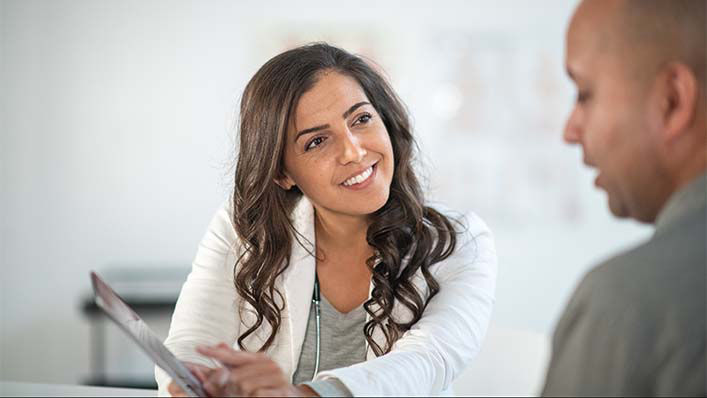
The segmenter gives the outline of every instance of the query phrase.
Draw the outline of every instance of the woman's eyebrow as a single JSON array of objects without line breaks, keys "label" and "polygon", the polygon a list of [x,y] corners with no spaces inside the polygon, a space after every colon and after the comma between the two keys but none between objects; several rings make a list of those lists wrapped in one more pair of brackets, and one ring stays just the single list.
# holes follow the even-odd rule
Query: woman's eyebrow
[{"label": "woman's eyebrow", "polygon": [[363,101],[358,103],[357,103],[352,106],[346,111],[342,114],[342,118],[346,119],[348,116],[358,108],[361,106],[366,105],[370,105],[369,102]]},{"label": "woman's eyebrow", "polygon": [[[322,130],[330,127],[329,123],[324,125],[317,126],[310,128],[304,129],[297,133],[295,137],[296,142],[300,136]],[[355,104],[342,114],[342,118],[346,119],[346,118],[358,108],[364,105],[370,105],[370,102],[363,101]]]},{"label": "woman's eyebrow", "polygon": [[316,126],[314,127],[302,130],[296,134],[295,139],[296,142],[298,140],[300,136],[314,132],[325,129],[330,127],[329,123],[324,125]]}]

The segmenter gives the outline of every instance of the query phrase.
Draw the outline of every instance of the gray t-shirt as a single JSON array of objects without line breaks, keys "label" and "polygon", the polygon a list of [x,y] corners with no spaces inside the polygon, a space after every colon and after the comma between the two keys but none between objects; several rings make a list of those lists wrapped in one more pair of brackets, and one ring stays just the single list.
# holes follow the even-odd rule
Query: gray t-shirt
[{"label": "gray t-shirt", "polygon": [[[362,305],[347,313],[341,313],[332,306],[322,294],[320,306],[321,311],[320,316],[320,357],[319,372],[350,366],[365,361],[366,357],[366,341],[363,329],[366,321],[366,312]],[[316,334],[315,307],[312,303],[309,316],[304,342],[300,356],[298,366],[293,376],[293,383],[298,384],[312,381],[313,376],[316,351]],[[306,383],[321,395],[334,396],[352,394],[340,383],[327,380],[322,382]]]}]

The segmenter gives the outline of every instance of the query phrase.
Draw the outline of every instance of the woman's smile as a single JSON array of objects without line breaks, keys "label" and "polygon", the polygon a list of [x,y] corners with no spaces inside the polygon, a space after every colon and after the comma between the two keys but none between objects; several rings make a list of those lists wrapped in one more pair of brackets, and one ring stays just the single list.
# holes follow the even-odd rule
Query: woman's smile
[{"label": "woman's smile", "polygon": [[347,189],[358,190],[363,189],[367,187],[371,184],[374,179],[376,175],[376,167],[377,163],[376,163],[366,169],[362,172],[354,176],[349,178],[342,183],[340,185]]}]

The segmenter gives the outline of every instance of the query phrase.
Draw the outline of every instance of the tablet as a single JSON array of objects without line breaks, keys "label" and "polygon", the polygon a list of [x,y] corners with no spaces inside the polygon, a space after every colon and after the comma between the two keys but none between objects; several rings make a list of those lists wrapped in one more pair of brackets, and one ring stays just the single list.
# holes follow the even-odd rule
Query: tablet
[{"label": "tablet", "polygon": [[207,396],[199,380],[191,373],[187,367],[170,352],[156,335],[152,332],[138,315],[94,272],[90,273],[97,306],[103,310],[111,320],[115,323],[135,341],[157,366],[164,370],[181,388],[188,396],[203,397]]}]

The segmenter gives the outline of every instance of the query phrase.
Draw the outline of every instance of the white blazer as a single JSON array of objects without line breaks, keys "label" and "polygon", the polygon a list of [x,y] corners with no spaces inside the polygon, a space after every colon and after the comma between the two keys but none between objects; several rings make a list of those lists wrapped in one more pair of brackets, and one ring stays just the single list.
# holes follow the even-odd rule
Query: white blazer
[{"label": "white blazer", "polygon": [[[494,301],[497,267],[497,261],[491,232],[481,219],[473,214],[467,217],[468,231],[458,236],[456,251],[444,261],[431,266],[431,272],[440,285],[440,291],[429,303],[420,320],[398,340],[388,354],[377,358],[367,346],[367,361],[349,367],[320,372],[316,379],[337,378],[356,396],[452,395],[451,384],[479,351],[488,326]],[[199,247],[190,273],[180,293],[165,344],[179,359],[214,367],[215,363],[195,352],[196,345],[210,345],[224,342],[238,349],[237,339],[246,325],[252,325],[255,319],[254,310],[237,295],[234,285],[233,268],[240,249],[237,236],[231,222],[232,208],[227,203],[216,213]],[[295,239],[290,264],[277,283],[287,303],[282,312],[282,322],[274,342],[266,352],[291,379],[296,370],[305,335],[315,277],[315,260]],[[294,210],[293,224],[311,244],[315,242],[313,206],[303,197]],[[269,336],[269,327],[265,321],[263,326],[244,340],[247,350],[256,351]],[[155,368],[160,395],[166,395],[170,378],[163,370]],[[410,311],[397,302],[392,312],[396,319],[410,319]],[[428,292],[420,271],[414,280],[418,290],[427,298]],[[382,347],[386,343],[382,332],[377,327],[373,337]],[[244,304],[243,319],[239,319],[238,307]]]}]

